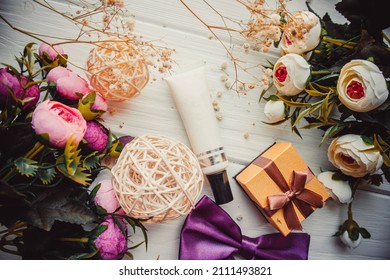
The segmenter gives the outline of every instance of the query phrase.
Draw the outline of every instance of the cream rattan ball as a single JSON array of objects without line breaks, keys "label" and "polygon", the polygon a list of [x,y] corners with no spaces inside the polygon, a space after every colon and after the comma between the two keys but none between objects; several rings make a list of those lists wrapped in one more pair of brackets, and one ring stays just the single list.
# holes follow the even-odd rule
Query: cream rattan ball
[{"label": "cream rattan ball", "polygon": [[94,48],[90,52],[87,62],[87,69],[86,73],[92,87],[107,99],[116,101],[129,99],[138,95],[148,82],[149,78],[149,72],[145,58],[130,42],[116,41],[107,41],[101,42]]},{"label": "cream rattan ball", "polygon": [[150,218],[148,222],[160,222],[175,219],[183,215],[188,214],[195,204],[201,193],[204,181],[203,173],[195,155],[187,146],[173,139],[156,135],[145,135],[141,137],[137,137],[125,146],[112,170],[113,178],[113,184],[119,203],[126,214],[132,217],[146,219]]}]

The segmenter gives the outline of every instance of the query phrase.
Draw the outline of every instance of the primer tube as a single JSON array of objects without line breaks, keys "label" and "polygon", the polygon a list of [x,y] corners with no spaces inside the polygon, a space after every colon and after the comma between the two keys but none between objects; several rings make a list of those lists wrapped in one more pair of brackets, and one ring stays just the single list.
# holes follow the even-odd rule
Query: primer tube
[{"label": "primer tube", "polygon": [[233,200],[232,194],[226,170],[228,163],[220,137],[218,124],[213,107],[206,79],[204,66],[189,71],[181,73],[166,79],[168,85],[183,123],[193,151],[197,157],[203,172],[206,176],[211,186],[216,203],[221,204],[227,203]]}]

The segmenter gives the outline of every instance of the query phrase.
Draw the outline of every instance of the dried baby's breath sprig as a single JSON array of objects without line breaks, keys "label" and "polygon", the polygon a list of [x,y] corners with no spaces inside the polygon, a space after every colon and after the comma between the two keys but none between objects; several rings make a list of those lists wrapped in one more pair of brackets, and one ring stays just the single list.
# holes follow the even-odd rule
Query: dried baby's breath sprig
[{"label": "dried baby's breath sprig", "polygon": [[[285,25],[285,17],[290,16],[285,4],[285,0],[276,0],[273,7],[262,0],[235,0],[236,4],[247,9],[249,13],[249,20],[245,21],[244,20],[226,16],[221,13],[206,0],[202,1],[223,21],[221,25],[213,25],[203,20],[202,16],[194,11],[185,0],[179,0],[209,31],[221,44],[225,50],[232,64],[234,71],[234,77],[229,81],[226,79],[221,79],[226,88],[233,89],[237,92],[245,94],[256,87],[267,88],[269,83],[268,79],[257,74],[265,68],[260,62],[250,66],[251,61],[244,61],[238,58],[236,45],[240,45],[244,54],[248,54],[252,51],[268,52],[273,45],[279,41]],[[250,82],[241,80],[240,75],[243,72],[249,75]],[[229,38],[227,43],[220,36],[220,32],[226,32]],[[227,69],[227,63],[220,67],[225,73]]]},{"label": "dried baby's breath sprig", "polygon": [[[67,8],[64,10],[64,5],[58,6],[45,0],[33,0],[34,3],[56,15],[71,22],[78,29],[78,33],[74,37],[56,36],[26,30],[14,25],[6,18],[2,14],[0,17],[5,23],[15,30],[31,37],[38,41],[51,45],[82,44],[97,46],[102,42],[108,42],[112,41],[129,43],[135,48],[138,53],[144,57],[148,65],[156,69],[160,72],[171,71],[173,62],[171,55],[175,51],[166,46],[156,44],[156,41],[150,41],[146,40],[141,36],[137,36],[134,32],[135,22],[126,7],[124,0],[68,0],[64,1]],[[67,61],[73,66],[80,69],[85,70],[84,66],[78,65],[71,61]]]}]

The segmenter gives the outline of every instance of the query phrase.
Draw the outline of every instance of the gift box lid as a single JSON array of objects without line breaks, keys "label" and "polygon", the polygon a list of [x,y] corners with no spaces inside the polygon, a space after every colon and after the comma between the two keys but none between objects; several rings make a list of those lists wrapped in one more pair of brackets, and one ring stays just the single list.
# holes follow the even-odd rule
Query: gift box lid
[{"label": "gift box lid", "polygon": [[[278,142],[273,145],[255,159],[234,177],[239,184],[250,198],[262,212],[263,214],[269,204],[268,197],[272,195],[278,194],[283,192],[276,182],[274,178],[283,177],[278,179],[284,180],[289,186],[292,178],[293,171],[299,171],[307,173],[305,188],[318,194],[323,198],[323,201],[327,200],[329,196],[321,182],[318,181],[305,162],[298,153],[291,143],[283,142]],[[282,233],[286,235],[290,232],[283,221],[283,209],[270,216],[270,214],[264,216],[279,229]],[[270,164],[275,165],[281,176],[274,176],[272,179],[265,170]],[[296,207],[293,202],[293,205],[299,221],[303,221],[305,218]]]}]

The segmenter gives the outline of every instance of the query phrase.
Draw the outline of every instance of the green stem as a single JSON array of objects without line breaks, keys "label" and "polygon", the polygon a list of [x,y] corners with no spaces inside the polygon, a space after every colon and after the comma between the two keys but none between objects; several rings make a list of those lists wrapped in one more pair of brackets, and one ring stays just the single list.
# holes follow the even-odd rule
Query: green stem
[{"label": "green stem", "polygon": [[353,220],[352,213],[352,203],[351,201],[348,205],[348,220],[351,221]]},{"label": "green stem", "polygon": [[311,71],[312,75],[325,75],[330,74],[333,72],[326,70],[319,70],[317,71]]},{"label": "green stem", "polygon": [[331,43],[335,45],[349,49],[353,49],[356,45],[356,43],[348,41],[337,39],[332,38],[324,36],[322,40],[326,42]]},{"label": "green stem", "polygon": [[58,238],[58,240],[66,242],[72,242],[87,243],[89,242],[89,238],[86,237],[78,238],[62,237],[64,238]]},{"label": "green stem", "polygon": [[42,143],[38,142],[34,145],[34,146],[25,156],[26,158],[31,159],[35,157],[45,146]]}]

